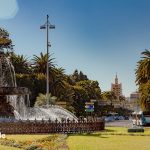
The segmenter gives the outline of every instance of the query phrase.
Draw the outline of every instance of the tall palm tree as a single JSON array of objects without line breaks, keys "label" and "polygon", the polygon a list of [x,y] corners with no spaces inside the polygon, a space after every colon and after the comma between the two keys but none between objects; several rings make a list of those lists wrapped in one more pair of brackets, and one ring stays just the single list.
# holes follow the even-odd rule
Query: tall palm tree
[{"label": "tall palm tree", "polygon": [[[35,73],[41,73],[46,74],[47,62],[47,54],[43,54],[41,51],[40,56],[34,55],[32,61],[33,59],[33,68]],[[48,60],[49,58],[48,62],[49,60],[49,68],[50,68],[54,67],[53,60],[55,59],[50,57],[52,56],[49,56]]]},{"label": "tall palm tree", "polygon": [[136,75],[136,81],[139,86],[139,90],[141,94],[140,99],[141,105],[144,110],[150,110],[150,51],[146,49],[145,51],[140,54],[144,55],[140,61],[138,61],[138,63],[137,68],[135,73]]},{"label": "tall palm tree", "polygon": [[[49,58],[49,77],[50,91],[52,94],[53,95],[58,96],[56,97],[60,97],[62,92],[65,87],[65,82],[64,82],[66,79],[65,75],[64,70],[63,68],[56,68],[54,63],[53,62],[54,58],[51,58],[51,55]],[[46,75],[47,61],[47,54],[40,53],[40,56],[38,56],[34,55],[33,62],[33,68],[34,72],[39,74],[40,73],[44,74],[45,75]]]},{"label": "tall palm tree", "polygon": [[61,94],[65,87],[66,74],[65,76],[64,71],[64,69],[62,68],[54,68],[52,69],[53,73],[52,75],[54,76],[51,76],[51,82],[52,82],[50,86],[50,89],[53,94],[54,95],[58,97],[60,97]]},{"label": "tall palm tree", "polygon": [[139,86],[139,90],[141,94],[140,95],[140,99],[139,99],[141,106],[143,110],[150,110],[150,79],[148,82]]},{"label": "tall palm tree", "polygon": [[150,50],[149,52],[146,48],[146,50],[140,54],[144,55],[144,56],[140,58],[143,58],[139,61],[138,62],[137,68],[135,74],[136,72],[136,81],[138,85],[140,85],[146,83],[149,79],[150,81]]}]

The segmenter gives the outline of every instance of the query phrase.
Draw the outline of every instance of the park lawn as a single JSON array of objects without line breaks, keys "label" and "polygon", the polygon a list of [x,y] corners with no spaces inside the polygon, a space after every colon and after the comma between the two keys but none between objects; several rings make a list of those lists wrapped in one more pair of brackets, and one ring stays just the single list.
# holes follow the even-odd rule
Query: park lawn
[{"label": "park lawn", "polygon": [[133,136],[109,135],[96,136],[92,135],[88,136],[89,135],[84,136],[80,135],[81,136],[69,136],[69,138],[67,140],[68,145],[70,150],[134,150],[150,150],[150,143],[149,145],[150,137],[148,136]]},{"label": "park lawn", "polygon": [[127,128],[117,127],[107,127],[105,131],[95,133],[91,134],[87,134],[79,135],[81,134],[75,135],[70,135],[67,140],[67,144],[68,144],[70,150],[134,150],[132,149],[139,150],[150,150],[150,143],[149,145],[150,137],[150,128],[145,128],[145,132],[143,133],[129,133],[127,132]]}]

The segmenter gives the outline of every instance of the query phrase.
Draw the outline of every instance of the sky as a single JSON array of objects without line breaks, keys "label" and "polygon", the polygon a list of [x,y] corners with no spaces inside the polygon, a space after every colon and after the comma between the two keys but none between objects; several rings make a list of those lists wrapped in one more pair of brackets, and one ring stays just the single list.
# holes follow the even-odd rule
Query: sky
[{"label": "sky", "polygon": [[135,82],[135,70],[137,65],[137,61],[140,60],[141,52],[150,47],[150,0],[17,0],[0,0],[0,26],[6,29],[9,33],[14,45],[14,49],[17,54],[23,54],[31,60],[34,54],[39,56],[40,52],[46,53],[46,30],[40,30],[40,26],[46,22],[46,16],[48,13],[50,22],[56,26],[55,30],[50,30],[49,37],[51,44],[50,52],[55,59],[55,63],[59,66],[65,69],[66,74],[72,74],[75,69],[81,70],[85,74],[87,75],[89,79],[98,81],[102,91],[111,90],[111,83],[114,82],[115,76],[117,71],[119,82],[122,82],[123,95],[128,96],[137,89]]}]

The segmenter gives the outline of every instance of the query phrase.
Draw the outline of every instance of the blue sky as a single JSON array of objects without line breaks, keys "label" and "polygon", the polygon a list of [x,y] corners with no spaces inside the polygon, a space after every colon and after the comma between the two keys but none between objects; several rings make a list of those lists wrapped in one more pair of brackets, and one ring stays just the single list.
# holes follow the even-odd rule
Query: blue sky
[{"label": "blue sky", "polygon": [[[150,45],[150,0],[18,0],[18,4],[16,0],[0,0],[0,26],[6,28],[10,33],[15,46],[14,48],[16,53],[25,55],[30,58],[32,58],[33,54],[39,55],[40,52],[46,52],[46,34],[44,30],[40,30],[40,25],[44,24],[46,20],[46,15],[49,14],[51,23],[56,25],[56,29],[50,31],[50,36],[51,46],[50,51],[56,59],[57,66],[65,68],[67,74],[71,74],[75,69],[82,70],[91,80],[98,80],[102,91],[111,89],[111,84],[114,80],[116,72],[118,73],[119,81],[122,82],[123,90],[123,95],[129,96],[129,94],[137,89],[135,82],[135,70],[137,62],[140,58],[140,54],[145,48],[149,49]],[[7,8],[5,3],[7,2]]]}]

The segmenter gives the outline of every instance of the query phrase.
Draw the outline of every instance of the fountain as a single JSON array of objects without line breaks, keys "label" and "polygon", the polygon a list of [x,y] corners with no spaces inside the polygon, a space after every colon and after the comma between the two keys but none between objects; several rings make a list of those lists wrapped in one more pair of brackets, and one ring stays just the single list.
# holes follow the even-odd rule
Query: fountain
[{"label": "fountain", "polygon": [[27,97],[27,104],[29,104],[29,93],[30,93],[28,89],[24,87],[17,87],[16,81],[14,68],[10,60],[5,56],[4,52],[0,52],[0,116],[2,117],[9,118],[11,117],[12,118],[25,120],[30,119],[28,120],[33,120],[35,119],[40,120],[44,119],[45,120],[51,119],[53,122],[56,118],[60,121],[63,119],[69,118],[70,119],[77,119],[75,115],[63,108],[58,106],[52,105],[40,107],[36,107],[32,108],[26,105],[25,101],[25,97]]},{"label": "fountain", "polygon": [[44,119],[45,120],[51,119],[52,121],[56,120],[56,119],[60,121],[64,119],[68,118],[72,120],[73,119],[77,120],[77,117],[73,114],[65,109],[61,107],[53,105],[49,105],[41,107],[35,107],[33,108],[29,107],[29,96],[30,92],[28,88],[22,87],[17,87],[15,73],[14,67],[11,62],[8,56],[7,57],[3,49],[7,49],[7,53],[11,47],[12,43],[6,30],[0,29],[0,116],[1,120],[11,118],[18,120],[20,119],[25,120],[30,119],[28,120],[33,120],[35,119],[40,120]]}]

